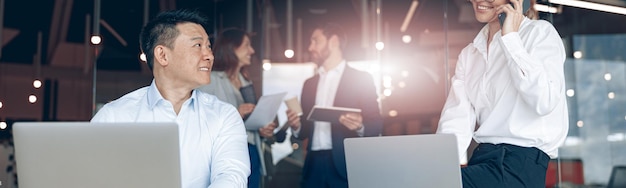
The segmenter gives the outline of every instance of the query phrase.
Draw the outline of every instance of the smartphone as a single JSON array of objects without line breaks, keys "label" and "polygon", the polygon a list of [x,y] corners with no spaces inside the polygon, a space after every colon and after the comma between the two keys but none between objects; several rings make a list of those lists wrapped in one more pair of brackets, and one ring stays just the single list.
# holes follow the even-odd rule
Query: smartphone
[{"label": "smartphone", "polygon": [[[532,0],[524,0],[523,3],[523,12],[521,13],[525,14],[526,12],[530,7],[530,1]],[[504,13],[500,13],[498,16],[501,27],[502,26],[504,21],[506,17],[506,13],[502,12]],[[511,2],[510,4],[514,7],[514,6]]]}]

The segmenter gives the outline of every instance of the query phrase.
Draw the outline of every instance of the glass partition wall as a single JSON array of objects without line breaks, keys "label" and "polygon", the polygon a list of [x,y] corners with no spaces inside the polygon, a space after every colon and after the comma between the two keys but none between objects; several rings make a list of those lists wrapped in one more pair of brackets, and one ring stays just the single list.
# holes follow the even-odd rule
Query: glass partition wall
[{"label": "glass partition wall", "polygon": [[610,180],[610,176],[614,166],[626,165],[626,143],[625,139],[626,127],[626,101],[624,97],[626,90],[626,68],[624,60],[624,49],[626,49],[626,35],[618,33],[614,34],[578,34],[570,36],[572,55],[566,62],[567,95],[570,112],[570,130],[565,144],[560,150],[562,160],[577,160],[582,163],[579,174],[560,173],[569,177],[561,177],[573,182],[582,175],[585,184],[600,185],[607,185]]}]

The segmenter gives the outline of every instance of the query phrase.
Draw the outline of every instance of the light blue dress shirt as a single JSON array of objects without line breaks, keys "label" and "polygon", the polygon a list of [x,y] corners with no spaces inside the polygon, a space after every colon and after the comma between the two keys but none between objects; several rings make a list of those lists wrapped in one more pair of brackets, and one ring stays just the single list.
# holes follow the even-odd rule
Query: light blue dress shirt
[{"label": "light blue dress shirt", "polygon": [[[237,108],[242,104],[244,104],[244,100],[239,88],[235,88],[231,82],[226,72],[222,71],[211,71],[211,84],[201,86],[197,90],[211,94],[215,96],[219,99],[232,105]],[[257,148],[259,156],[261,163],[261,174],[266,176],[267,172],[265,163],[263,162],[265,157],[263,152],[264,148],[262,144],[257,144],[261,142],[261,138],[258,131],[253,131],[247,130],[247,142],[253,145]],[[239,78],[243,87],[245,87],[253,83],[247,80],[246,80],[241,73],[238,73]]]},{"label": "light blue dress shirt", "polygon": [[247,186],[247,178],[250,173],[250,167],[245,130],[244,125],[236,109],[230,104],[218,100],[215,96],[194,90],[191,96],[183,105],[178,115],[174,111],[173,105],[162,97],[153,80],[152,84],[129,93],[103,106],[93,118],[91,122],[175,122],[179,125],[180,153],[182,187],[193,188],[239,187],[243,188]]}]

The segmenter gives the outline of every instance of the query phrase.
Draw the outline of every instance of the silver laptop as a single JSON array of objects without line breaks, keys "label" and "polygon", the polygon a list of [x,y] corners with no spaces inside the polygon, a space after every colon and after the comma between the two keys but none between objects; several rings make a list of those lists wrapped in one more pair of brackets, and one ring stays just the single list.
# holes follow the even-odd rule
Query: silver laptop
[{"label": "silver laptop", "polygon": [[179,151],[178,129],[176,123],[100,123],[78,122],[19,122],[14,124],[13,131],[18,182],[20,188],[58,187],[69,188],[132,188],[149,187],[169,188],[181,186]]},{"label": "silver laptop", "polygon": [[411,135],[353,138],[344,139],[348,181],[349,187],[354,188],[379,188],[383,187],[396,188],[408,187],[413,188],[433,188],[437,187],[446,188],[462,188],[459,160],[458,155],[456,137],[450,134],[424,134],[420,135]]}]

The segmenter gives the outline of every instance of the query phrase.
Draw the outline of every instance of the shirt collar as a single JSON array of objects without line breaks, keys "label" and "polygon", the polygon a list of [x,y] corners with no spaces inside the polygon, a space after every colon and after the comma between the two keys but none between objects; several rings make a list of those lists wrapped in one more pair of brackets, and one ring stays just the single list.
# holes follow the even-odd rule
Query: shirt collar
[{"label": "shirt collar", "polygon": [[489,27],[487,23],[480,31],[473,40],[473,42],[469,45],[472,45],[486,60],[487,48],[487,42],[489,31]]},{"label": "shirt collar", "polygon": [[191,95],[191,96],[189,100],[190,103],[189,106],[192,107],[192,110],[198,109],[198,102],[194,102],[197,101],[199,101],[197,97],[198,97],[197,92],[198,92],[197,89],[193,89]]},{"label": "shirt collar", "polygon": [[[165,100],[160,93],[157,88],[154,80],[154,78],[150,86],[148,87],[147,92],[147,99],[148,105],[150,109],[154,109],[156,105],[160,102]],[[194,107],[194,109],[197,109],[195,101],[197,101],[197,92],[195,88],[192,92],[190,99],[190,106]]]},{"label": "shirt collar", "polygon": [[[486,53],[487,41],[489,40],[487,40],[489,36],[489,28],[488,24],[485,24],[485,25],[480,31],[478,35],[474,38],[473,42],[473,46],[481,51],[481,52]],[[522,22],[518,31],[519,32],[529,23],[530,19],[526,17],[524,17]],[[496,34],[496,35],[501,33],[500,29]],[[496,38],[494,34],[494,39]]]},{"label": "shirt collar", "polygon": [[156,88],[155,80],[153,79],[150,86],[148,87],[147,92],[147,101],[150,109],[153,109],[160,101],[165,100],[162,96],[158,90],[157,86]]},{"label": "shirt collar", "polygon": [[329,71],[325,70],[323,66],[320,66],[317,71],[317,73],[321,75],[325,75],[329,73],[340,73],[344,71],[346,64],[347,64],[345,60],[341,60],[343,61],[334,68],[330,70]]}]

